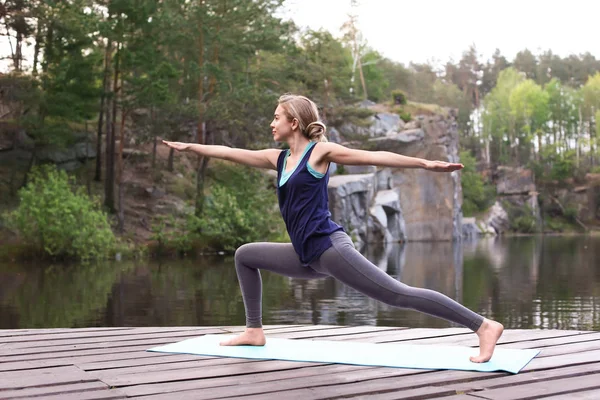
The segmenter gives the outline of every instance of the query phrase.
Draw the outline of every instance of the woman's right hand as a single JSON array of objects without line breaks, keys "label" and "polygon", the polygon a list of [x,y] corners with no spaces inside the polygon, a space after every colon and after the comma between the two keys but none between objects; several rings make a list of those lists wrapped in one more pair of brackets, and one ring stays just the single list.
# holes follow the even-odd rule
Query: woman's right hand
[{"label": "woman's right hand", "polygon": [[161,141],[169,147],[174,149],[178,151],[185,151],[189,149],[190,145],[189,143],[176,142],[172,142],[163,140]]}]

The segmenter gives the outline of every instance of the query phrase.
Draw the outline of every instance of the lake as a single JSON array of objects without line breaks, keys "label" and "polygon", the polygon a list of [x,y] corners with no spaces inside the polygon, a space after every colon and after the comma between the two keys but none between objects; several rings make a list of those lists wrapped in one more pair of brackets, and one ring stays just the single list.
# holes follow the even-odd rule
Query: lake
[{"label": "lake", "polygon": [[[522,328],[600,330],[600,236],[532,236],[528,237],[500,237],[460,243],[438,242],[413,242],[364,251],[367,257],[391,276],[409,285],[437,290],[481,314],[501,322],[508,328]],[[77,265],[0,264],[0,329],[25,328],[139,326],[224,326],[245,324],[243,305],[232,256],[197,259],[107,263],[93,266]],[[397,309],[371,299],[331,279],[305,281],[263,272],[263,323],[270,324],[369,325],[419,327],[448,327],[457,325],[415,311]]]}]

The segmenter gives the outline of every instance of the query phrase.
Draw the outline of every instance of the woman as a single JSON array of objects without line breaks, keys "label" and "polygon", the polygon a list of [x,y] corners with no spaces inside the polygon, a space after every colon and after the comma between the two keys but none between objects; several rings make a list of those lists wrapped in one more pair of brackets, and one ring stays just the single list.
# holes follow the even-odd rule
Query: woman
[{"label": "woman", "polygon": [[342,227],[331,221],[327,197],[328,169],[331,162],[348,165],[371,165],[396,168],[419,168],[439,172],[449,172],[463,168],[462,164],[425,160],[382,151],[367,151],[351,149],[327,141],[324,135],[326,127],[319,119],[318,109],[312,101],[302,96],[288,94],[280,97],[271,126],[274,141],[288,143],[289,150],[268,149],[255,151],[228,147],[163,141],[166,145],[179,151],[192,151],[203,156],[219,158],[255,167],[273,169],[278,172],[278,197],[280,208],[292,243],[252,243],[241,246],[235,253],[235,264],[246,310],[246,331],[240,335],[220,344],[223,345],[265,345],[266,339],[262,328],[261,311],[262,285],[259,268],[296,278],[324,278],[330,276],[371,297],[390,305],[417,310],[466,326],[479,336],[480,354],[469,359],[474,362],[486,362],[491,358],[496,344],[503,331],[503,325],[478,315],[446,296],[435,291],[410,287],[387,275],[359,253]]}]

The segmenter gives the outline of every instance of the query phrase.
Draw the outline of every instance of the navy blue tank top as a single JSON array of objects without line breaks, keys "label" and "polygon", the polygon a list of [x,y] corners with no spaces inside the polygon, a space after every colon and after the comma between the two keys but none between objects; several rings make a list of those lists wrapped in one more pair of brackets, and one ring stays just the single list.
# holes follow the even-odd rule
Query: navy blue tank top
[{"label": "navy blue tank top", "polygon": [[277,178],[279,206],[294,248],[298,255],[303,265],[308,265],[319,258],[323,252],[332,246],[329,234],[344,229],[330,219],[331,215],[329,210],[327,189],[329,178],[328,170],[323,174],[313,170],[308,161],[317,142],[309,142],[294,170],[286,174],[285,168],[290,150],[285,150],[280,153],[277,164],[278,177]]}]

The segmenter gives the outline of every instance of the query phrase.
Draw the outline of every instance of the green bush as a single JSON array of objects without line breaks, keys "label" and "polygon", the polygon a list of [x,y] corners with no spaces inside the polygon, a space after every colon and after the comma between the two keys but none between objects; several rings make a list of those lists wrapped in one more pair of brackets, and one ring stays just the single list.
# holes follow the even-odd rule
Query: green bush
[{"label": "green bush", "polygon": [[533,233],[537,231],[537,224],[535,218],[531,215],[522,215],[511,220],[511,229],[517,232],[526,233]]},{"label": "green bush", "polygon": [[576,155],[574,150],[570,150],[562,154],[557,155],[554,163],[551,170],[551,178],[560,181],[564,180],[573,176],[576,168]]},{"label": "green bush", "polygon": [[206,196],[204,213],[200,221],[202,236],[211,238],[212,248],[226,250],[233,250],[244,243],[258,241],[289,241],[285,227],[279,211],[273,178],[256,169],[242,166],[223,163],[214,169],[210,194]]},{"label": "green bush", "polygon": [[412,116],[411,113],[401,110],[398,114],[399,114],[400,118],[406,123],[410,122],[412,120]]},{"label": "green bush", "polygon": [[547,180],[563,181],[569,178],[574,178],[585,175],[582,170],[577,168],[576,161],[576,152],[573,150],[562,152],[557,149],[557,145],[550,144],[545,146],[541,152],[539,161],[530,161],[529,166],[533,171],[538,181],[549,181]]},{"label": "green bush", "polygon": [[403,105],[407,104],[407,98],[405,93],[401,90],[393,90],[391,93],[392,99],[394,104],[399,105]]},{"label": "green bush", "polygon": [[576,221],[578,216],[578,212],[577,207],[573,206],[567,206],[564,211],[564,217],[571,222],[575,222]]},{"label": "green bush", "polygon": [[177,223],[173,218],[169,221],[160,218],[153,228],[153,239],[158,242],[159,250],[166,247],[185,253],[195,248],[208,249],[218,251],[232,251],[244,243],[259,241],[289,242],[289,238],[277,206],[277,200],[272,180],[256,169],[223,163],[215,164],[217,167],[212,168],[209,177],[212,182],[206,195],[202,216],[188,215],[184,221]]},{"label": "green bush", "polygon": [[463,212],[465,216],[471,216],[485,210],[491,206],[495,200],[496,194],[495,186],[485,183],[482,177],[476,170],[476,161],[469,151],[464,151],[460,153],[460,159],[464,166],[461,177],[461,181],[463,192]]},{"label": "green bush", "polygon": [[556,218],[546,217],[545,221],[545,228],[550,231],[555,232],[562,232],[568,229],[567,224],[564,223]]},{"label": "green bush", "polygon": [[245,242],[250,242],[258,239],[256,234],[259,229],[255,229],[255,225],[258,221],[252,219],[256,216],[254,211],[250,209],[243,209],[239,203],[233,188],[217,185],[211,189],[211,194],[204,207],[204,214],[200,219],[199,224],[202,230],[202,235],[213,249],[231,251],[235,249]]},{"label": "green bush", "polygon": [[83,188],[73,190],[67,174],[63,171],[57,171],[55,166],[44,166],[33,169],[29,176],[29,183],[19,191],[20,204],[16,210],[7,215],[7,221],[10,228],[16,230],[22,239],[35,250],[45,253],[53,257],[72,258],[83,260],[102,258],[115,248],[116,241],[107,219],[107,215],[101,210],[97,200],[90,200]]},{"label": "green bush", "polygon": [[352,106],[342,106],[334,109],[328,116],[328,124],[332,127],[340,128],[345,124],[350,124],[362,127],[367,127],[371,126],[372,122],[371,118],[376,114],[376,112],[368,108]]}]

